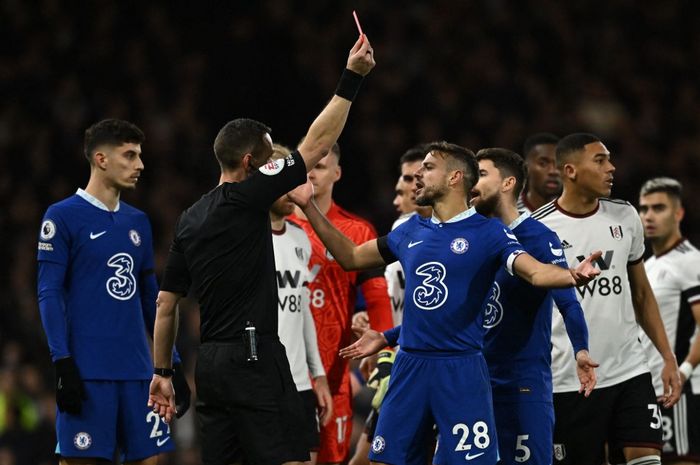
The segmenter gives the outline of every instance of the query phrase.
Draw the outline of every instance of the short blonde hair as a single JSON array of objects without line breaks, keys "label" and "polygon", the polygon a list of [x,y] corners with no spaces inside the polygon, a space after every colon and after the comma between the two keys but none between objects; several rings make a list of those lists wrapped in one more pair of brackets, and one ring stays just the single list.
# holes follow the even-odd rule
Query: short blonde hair
[{"label": "short blonde hair", "polygon": [[275,160],[285,158],[291,154],[291,149],[285,145],[274,143],[273,146],[273,153],[271,159]]}]

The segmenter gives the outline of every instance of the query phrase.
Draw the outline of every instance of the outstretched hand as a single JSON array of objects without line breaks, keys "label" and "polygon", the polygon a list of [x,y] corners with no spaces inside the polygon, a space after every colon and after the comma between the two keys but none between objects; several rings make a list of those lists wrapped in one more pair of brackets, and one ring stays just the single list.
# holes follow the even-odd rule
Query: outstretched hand
[{"label": "outstretched hand", "polygon": [[344,348],[339,351],[340,356],[344,358],[359,359],[378,353],[383,348],[387,346],[388,342],[382,333],[372,329],[368,329],[356,342]]},{"label": "outstretched hand", "polygon": [[580,382],[579,393],[583,393],[585,397],[589,397],[597,382],[597,377],[595,372],[595,368],[599,367],[599,364],[592,360],[587,350],[580,350],[576,355],[577,368],[576,368],[578,377]]},{"label": "outstretched hand", "polygon": [[314,195],[314,190],[313,185],[310,180],[307,179],[307,181],[288,193],[287,195],[289,199],[302,209],[306,208],[309,204]]},{"label": "outstretched hand", "polygon": [[374,67],[376,63],[374,59],[373,50],[366,35],[362,34],[358,39],[350,51],[346,67],[351,70],[365,77]]},{"label": "outstretched hand", "polygon": [[594,252],[584,260],[574,269],[569,269],[575,282],[575,286],[585,285],[600,274],[600,270],[595,267],[594,262],[602,256],[602,251],[599,250]]},{"label": "outstretched hand", "polygon": [[175,394],[171,379],[168,377],[162,377],[158,375],[154,375],[150,385],[149,392],[148,407],[164,419],[168,424],[177,412],[175,402]]}]

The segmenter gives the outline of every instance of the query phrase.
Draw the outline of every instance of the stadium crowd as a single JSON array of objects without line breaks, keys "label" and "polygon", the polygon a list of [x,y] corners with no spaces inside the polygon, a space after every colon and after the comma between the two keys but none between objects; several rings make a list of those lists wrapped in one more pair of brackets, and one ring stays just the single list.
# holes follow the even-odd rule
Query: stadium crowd
[{"label": "stadium crowd", "polygon": [[[0,221],[2,261],[10,266],[0,270],[0,465],[53,463],[55,405],[52,372],[36,302],[36,236],[45,207],[81,187],[88,168],[81,154],[83,130],[93,122],[108,117],[131,119],[147,134],[143,147],[145,170],[137,190],[124,199],[148,213],[153,226],[157,273],[161,275],[177,215],[217,180],[211,145],[218,128],[229,119],[245,115],[271,124],[275,140],[294,145],[333,87],[343,64],[340,52],[355,35],[350,9],[356,8],[377,52],[379,66],[364,87],[340,143],[346,154],[343,179],[336,188],[337,203],[369,219],[383,235],[396,217],[391,205],[397,160],[406,148],[427,140],[452,140],[470,148],[497,146],[520,150],[526,135],[544,130],[562,135],[581,130],[594,132],[606,141],[617,169],[613,196],[635,202],[642,181],[655,176],[669,175],[684,183],[687,205],[700,196],[700,94],[699,88],[700,34],[693,23],[692,2],[576,2],[433,1],[404,5],[397,2],[289,2],[285,1],[193,3],[104,1],[88,3],[0,0]],[[179,345],[186,368],[193,371],[199,315],[191,302],[183,305]],[[177,422],[176,438],[181,451],[171,458],[172,464],[198,463],[192,414]],[[690,240],[700,244],[700,213],[688,207],[683,228]]]}]

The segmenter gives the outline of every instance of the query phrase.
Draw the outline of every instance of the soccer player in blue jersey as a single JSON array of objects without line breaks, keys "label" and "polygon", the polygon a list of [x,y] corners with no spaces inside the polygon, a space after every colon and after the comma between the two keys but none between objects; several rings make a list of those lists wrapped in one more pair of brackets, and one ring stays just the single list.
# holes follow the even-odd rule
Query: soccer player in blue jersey
[{"label": "soccer player in blue jersey", "polygon": [[406,278],[406,295],[402,330],[398,341],[400,345],[372,444],[370,458],[375,463],[402,464],[426,463],[425,439],[436,423],[441,437],[435,460],[442,464],[463,464],[465,460],[478,464],[495,464],[499,458],[488,371],[481,351],[484,335],[482,307],[497,272],[502,266],[538,286],[567,287],[592,279],[597,273],[588,258],[575,270],[566,270],[554,265],[540,263],[525,252],[511,231],[498,220],[485,218],[468,205],[468,195],[478,179],[478,165],[472,152],[454,144],[439,142],[427,145],[427,154],[417,175],[416,201],[420,206],[433,206],[433,217],[425,219],[415,215],[384,237],[357,245],[333,228],[310,200],[311,190],[307,184],[291,194],[337,261],[346,269],[374,268],[400,259]]},{"label": "soccer player in blue jersey", "polygon": [[[595,364],[588,355],[588,332],[582,309],[572,288],[550,290],[533,286],[500,268],[486,304],[483,326],[487,329],[484,344],[484,353],[490,372],[501,464],[514,465],[519,463],[543,465],[552,463],[554,412],[552,393],[551,350],[552,298],[563,316],[576,359],[581,392],[588,396],[595,386]],[[560,241],[555,233],[525,212],[519,214],[516,201],[526,179],[525,161],[517,153],[501,148],[481,149],[476,156],[481,177],[472,192],[471,204],[481,215],[498,218],[513,231],[526,252],[542,262],[548,262],[566,268],[566,261]]]},{"label": "soccer player in blue jersey", "polygon": [[[56,372],[57,428],[58,444],[56,450],[62,464],[92,463],[96,460],[112,460],[117,449],[126,464],[155,464],[159,453],[174,450],[169,426],[147,407],[149,384],[153,371],[147,333],[153,332],[157,283],[155,278],[151,227],[146,214],[119,200],[121,191],[135,188],[144,166],[140,156],[144,136],[140,129],[129,122],[111,119],[98,122],[86,130],[84,152],[90,164],[91,174],[86,188],[48,208],[42,221],[38,246],[38,297],[41,316]],[[180,414],[188,407],[190,392],[179,369],[176,386],[180,386]],[[180,362],[175,353],[175,364]]]}]

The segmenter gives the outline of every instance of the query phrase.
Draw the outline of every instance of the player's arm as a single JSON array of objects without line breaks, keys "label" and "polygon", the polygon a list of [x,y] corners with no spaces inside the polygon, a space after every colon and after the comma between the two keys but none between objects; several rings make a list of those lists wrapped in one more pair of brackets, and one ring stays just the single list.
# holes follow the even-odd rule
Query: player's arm
[{"label": "player's arm", "polygon": [[681,392],[680,376],[676,359],[667,337],[660,314],[658,305],[648,280],[642,260],[640,260],[627,266],[633,305],[637,321],[661,355],[664,361],[664,367],[661,374],[664,390],[662,398],[664,407],[668,408],[675,404],[679,399]]},{"label": "player's arm", "polygon": [[362,270],[380,267],[385,264],[377,245],[377,240],[373,239],[358,245],[333,226],[318,208],[312,198],[313,188],[310,181],[289,193],[290,198],[301,208],[314,230],[335,259],[345,271]]},{"label": "player's arm", "polygon": [[688,354],[679,369],[681,373],[681,383],[684,384],[688,380],[699,363],[700,365],[700,337],[697,335],[700,334],[700,301],[697,301],[691,305],[691,310],[697,327],[696,332],[691,344]]},{"label": "player's arm", "polygon": [[577,375],[580,382],[579,393],[583,393],[585,397],[589,397],[597,382],[597,377],[595,371],[599,364],[592,360],[588,351],[588,330],[582,308],[576,297],[573,288],[559,289],[552,290],[552,296],[562,316],[568,336],[572,344],[577,364]]},{"label": "player's arm", "polygon": [[542,263],[527,253],[521,253],[515,257],[512,266],[514,272],[519,276],[534,286],[540,287],[557,288],[564,288],[586,284],[601,272],[594,267],[592,262],[597,258],[601,256],[601,252],[597,251],[592,254],[582,262],[574,269],[565,269],[555,265]]},{"label": "player's arm", "polygon": [[326,106],[310,126],[304,139],[298,149],[305,162],[307,171],[311,170],[329,151],[337,140],[345,125],[352,101],[358,91],[363,78],[368,74],[375,65],[372,48],[366,35],[361,35],[350,51],[346,67],[334,95]]},{"label": "player's arm", "polygon": [[[177,303],[182,295],[167,291],[160,291],[156,303],[156,318],[154,328],[154,364],[157,369],[172,369],[172,352],[177,330]],[[150,385],[148,405],[168,423],[177,412],[175,400],[175,394],[171,380],[172,374],[168,375],[154,374]]]}]

